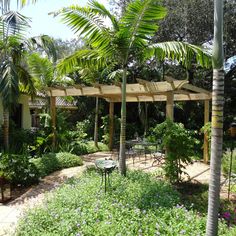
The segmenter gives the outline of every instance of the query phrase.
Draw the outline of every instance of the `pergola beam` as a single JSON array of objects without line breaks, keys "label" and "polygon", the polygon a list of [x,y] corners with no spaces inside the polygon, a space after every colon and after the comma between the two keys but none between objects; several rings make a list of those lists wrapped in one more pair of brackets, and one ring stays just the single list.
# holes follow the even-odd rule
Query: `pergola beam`
[{"label": "pergola beam", "polygon": [[[169,119],[173,120],[174,116],[173,111],[173,106],[175,101],[205,101],[205,109],[204,124],[209,120],[209,102],[212,97],[211,92],[201,88],[189,84],[187,80],[175,80],[170,77],[165,77],[166,81],[158,82],[153,82],[137,79],[138,83],[134,84],[126,84],[126,102],[156,102],[161,101],[166,102],[166,115]],[[95,84],[92,86],[76,85],[69,87],[64,87],[46,88],[47,95],[51,97],[51,108],[53,132],[53,146],[55,146],[56,140],[56,134],[55,130],[56,124],[55,97],[74,96],[82,96],[99,97],[104,99],[110,103],[109,122],[109,135],[110,133],[109,149],[111,150],[113,145],[114,125],[114,103],[121,102],[121,84],[119,83],[114,85],[109,85]],[[205,133],[204,138],[204,161],[207,162],[209,157],[207,156],[208,152],[207,147],[207,138]]]},{"label": "pergola beam", "polygon": [[[211,100],[211,95],[208,95],[204,93],[191,93],[189,94],[174,94],[174,101],[196,101],[207,100]],[[128,96],[127,94],[126,101],[127,102],[152,102],[165,101],[167,100],[166,95],[154,95],[136,96]],[[121,102],[121,98],[116,96],[117,97],[112,97],[104,98],[109,102]]]},{"label": "pergola beam", "polygon": [[[110,96],[120,96],[121,94],[121,87],[116,85],[101,85],[93,87],[87,86],[79,86],[79,87],[76,85],[72,87],[63,88],[63,87],[54,88],[50,88],[46,89],[48,90],[47,94],[50,96],[105,96],[103,97]],[[139,95],[145,95],[165,93],[171,91],[178,90],[188,83],[186,80],[175,80],[170,83],[165,81],[166,82],[145,82],[133,84],[127,84],[126,91],[127,95],[134,95],[132,96]]]}]

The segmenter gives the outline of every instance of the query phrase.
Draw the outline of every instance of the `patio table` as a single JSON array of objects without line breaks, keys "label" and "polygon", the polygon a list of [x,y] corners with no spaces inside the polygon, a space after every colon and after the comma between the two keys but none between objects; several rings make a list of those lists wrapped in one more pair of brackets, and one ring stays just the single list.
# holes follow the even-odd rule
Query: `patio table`
[{"label": "patio table", "polygon": [[[160,143],[161,142],[151,142],[136,140],[130,140],[126,141],[127,146],[129,146],[132,151],[138,153],[136,154],[141,155],[143,153],[145,157],[145,163],[146,161],[147,156],[146,156],[148,153],[151,154],[151,150],[150,152],[149,147],[155,147],[155,152],[157,152],[158,148],[157,148]],[[133,159],[133,164],[134,162],[134,154],[132,155]]]},{"label": "patio table", "polygon": [[102,176],[102,180],[101,185],[103,184],[103,180],[105,179],[105,194],[107,190],[107,184],[111,186],[110,182],[110,178],[109,177],[113,170],[115,169],[117,165],[115,161],[113,160],[108,160],[104,159],[106,160],[97,160],[96,159],[95,164],[97,168],[100,172]]}]

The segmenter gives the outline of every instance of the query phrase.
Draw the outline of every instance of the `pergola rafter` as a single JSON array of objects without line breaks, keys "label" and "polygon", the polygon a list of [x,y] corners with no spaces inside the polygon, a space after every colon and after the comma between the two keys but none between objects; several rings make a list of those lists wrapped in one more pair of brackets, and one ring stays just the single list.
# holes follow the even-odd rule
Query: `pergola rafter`
[{"label": "pergola rafter", "polygon": [[[151,82],[138,79],[139,83],[131,84],[127,84],[126,93],[127,98],[127,102],[133,102],[140,101],[138,102],[147,101],[165,101],[164,97],[165,97],[168,92],[174,92],[174,101],[200,100],[211,100],[211,93],[208,91],[190,84],[185,80],[178,80],[159,82]],[[97,96],[106,99],[107,101],[120,102],[121,96],[121,87],[118,85],[111,85],[95,84],[92,86],[86,86],[76,85],[68,87],[50,87],[46,88],[48,95],[53,97],[74,96]]]},{"label": "pergola rafter", "polygon": [[[212,97],[211,92],[208,91],[190,84],[187,80],[175,80],[170,77],[165,77],[166,81],[158,82],[154,82],[138,79],[137,80],[138,83],[130,84],[126,84],[126,102],[166,102],[166,117],[173,120],[173,107],[175,101],[204,101],[205,106],[204,111],[204,124],[209,121],[209,102]],[[53,98],[57,97],[70,96],[80,96],[99,97],[104,99],[110,103],[110,123],[113,125],[112,121],[113,117],[114,103],[121,102],[121,86],[119,83],[112,85],[107,85],[95,83],[93,86],[76,85],[68,87],[50,87],[46,88],[47,95]],[[208,160],[208,146],[206,134],[205,133],[204,142],[204,159],[206,163]],[[110,133],[113,134],[112,128],[110,128]],[[112,147],[112,143],[110,140],[110,148]],[[51,107],[52,111],[55,108]],[[56,112],[52,112],[53,115]],[[55,127],[55,124],[52,125]]]}]

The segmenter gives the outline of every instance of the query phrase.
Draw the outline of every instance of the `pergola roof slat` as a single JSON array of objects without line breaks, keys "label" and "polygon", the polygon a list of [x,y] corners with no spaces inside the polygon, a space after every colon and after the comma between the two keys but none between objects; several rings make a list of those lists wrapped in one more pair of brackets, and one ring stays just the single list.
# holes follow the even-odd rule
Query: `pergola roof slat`
[{"label": "pergola roof slat", "polygon": [[[200,100],[211,100],[211,93],[206,90],[197,87],[190,84],[185,80],[174,80],[171,78],[167,78],[167,81],[157,82],[153,82],[137,79],[139,83],[133,84],[126,84],[126,90],[127,102],[157,101],[166,101],[166,96],[168,92],[174,92],[174,101]],[[72,87],[65,87],[47,88],[47,92],[49,96],[61,97],[66,96],[96,96],[101,97],[110,101],[119,102],[121,101],[121,85],[109,85],[95,84],[92,86],[86,86],[76,85]]]},{"label": "pergola roof slat", "polygon": [[[126,102],[150,102],[165,101],[167,100],[167,96],[165,95],[149,95],[142,96],[126,96]],[[191,93],[187,94],[174,94],[174,101],[196,101],[207,100],[211,100],[211,95],[207,95],[202,93],[197,94]],[[121,102],[121,98],[117,97],[110,97],[105,99],[108,101],[111,102]]]}]

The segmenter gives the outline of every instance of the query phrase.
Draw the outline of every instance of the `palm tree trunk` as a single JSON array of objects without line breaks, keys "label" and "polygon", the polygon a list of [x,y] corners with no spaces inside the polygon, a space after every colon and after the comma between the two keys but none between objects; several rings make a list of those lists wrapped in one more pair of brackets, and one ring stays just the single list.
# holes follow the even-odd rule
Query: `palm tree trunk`
[{"label": "palm tree trunk", "polygon": [[5,151],[8,151],[9,147],[9,112],[8,110],[4,108],[3,115],[3,133],[4,143],[4,147]]},{"label": "palm tree trunk", "polygon": [[213,80],[212,115],[212,126],[211,149],[210,179],[209,187],[208,208],[208,212],[206,234],[208,236],[216,236],[218,233],[218,219],[219,203],[220,185],[221,165],[223,137],[223,117],[224,95],[224,78],[223,61],[224,57],[223,50],[223,0],[215,0],[214,5],[214,36],[213,59]]},{"label": "palm tree trunk", "polygon": [[94,132],[94,144],[97,149],[98,147],[98,121],[99,105],[99,99],[100,98],[96,97],[96,102],[95,113],[95,117]]},{"label": "palm tree trunk", "polygon": [[120,140],[120,145],[119,164],[119,169],[121,174],[125,176],[126,174],[126,161],[125,150],[126,132],[126,84],[127,78],[126,71],[127,73],[127,68],[125,68],[123,69],[122,88],[122,95],[121,114],[121,121]]}]

